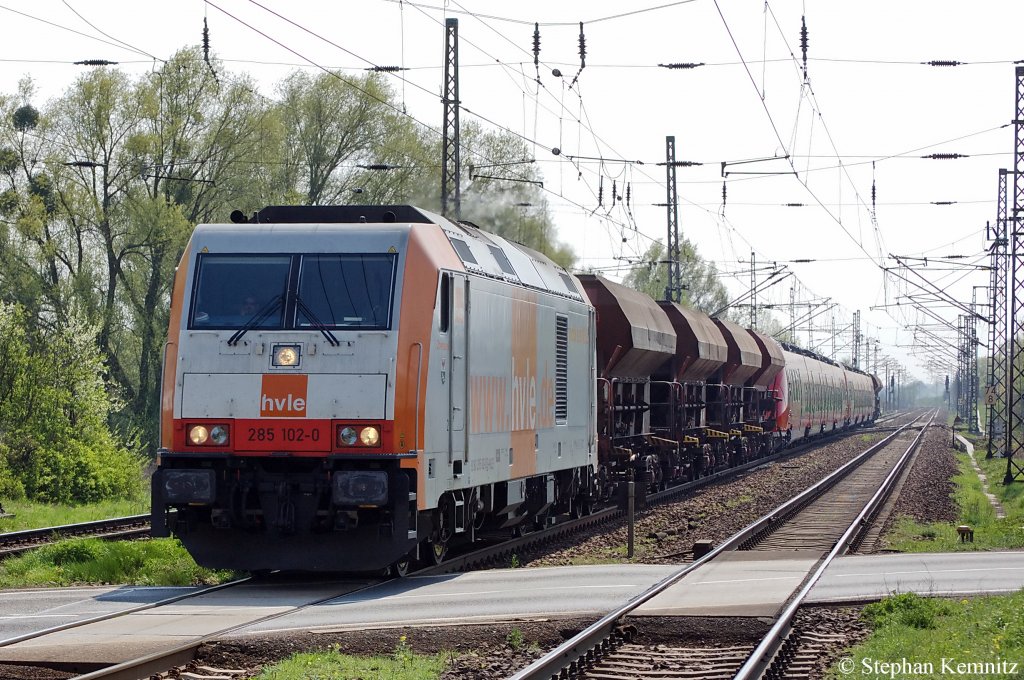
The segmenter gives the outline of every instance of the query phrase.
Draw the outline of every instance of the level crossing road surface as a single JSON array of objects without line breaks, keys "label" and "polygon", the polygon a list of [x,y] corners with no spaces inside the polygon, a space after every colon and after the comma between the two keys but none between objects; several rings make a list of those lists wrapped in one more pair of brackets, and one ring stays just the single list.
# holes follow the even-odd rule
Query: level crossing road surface
[{"label": "level crossing road surface", "polygon": [[1024,551],[1003,551],[999,552],[888,554],[841,557],[834,561],[810,594],[809,602],[832,602],[872,600],[895,593],[914,592],[922,595],[949,596],[991,594],[1011,592],[1024,588]]},{"label": "level crossing road surface", "polygon": [[[264,583],[226,590],[136,615],[135,621],[111,622],[106,632],[129,636],[145,634],[156,647],[158,638],[180,642],[235,625],[244,625],[232,634],[257,634],[286,630],[342,630],[355,628],[482,623],[489,621],[604,614],[670,574],[676,567],[665,565],[592,565],[588,566],[492,570],[453,575],[414,577],[357,589],[337,583],[279,585]],[[937,554],[902,554],[842,557],[834,561],[810,596],[811,603],[874,600],[897,591],[937,595],[967,595],[1013,591],[1024,587],[1024,551]],[[115,588],[27,589],[0,591],[0,640],[185,594],[192,589],[123,586]],[[675,586],[678,596],[702,598],[716,606],[677,606],[676,615],[744,615],[763,615],[766,596],[798,582],[797,574],[810,559],[802,554],[766,563],[748,557],[710,563],[687,578],[688,586]],[[337,597],[301,610],[294,607],[330,594],[332,587]],[[103,629],[88,633],[83,629],[67,637],[98,640]],[[276,619],[245,626],[247,622],[272,612],[284,614]],[[0,647],[0,658],[12,656],[15,647]],[[663,600],[661,614],[673,614]],[[109,648],[116,638],[98,646]]]},{"label": "level crossing road surface", "polygon": [[198,587],[146,587],[126,586],[116,587],[105,586],[101,587],[39,588],[0,591],[0,640],[5,640],[38,631],[102,615],[125,611],[133,608],[196,591]]},{"label": "level crossing road surface", "polygon": [[527,618],[591,615],[599,616],[617,607],[676,570],[672,565],[592,565],[588,566],[490,570],[448,575],[415,577],[387,582],[370,589],[348,595],[300,612],[245,628],[243,633],[262,633],[297,628],[324,630],[358,629],[415,625],[442,625],[476,623]]}]

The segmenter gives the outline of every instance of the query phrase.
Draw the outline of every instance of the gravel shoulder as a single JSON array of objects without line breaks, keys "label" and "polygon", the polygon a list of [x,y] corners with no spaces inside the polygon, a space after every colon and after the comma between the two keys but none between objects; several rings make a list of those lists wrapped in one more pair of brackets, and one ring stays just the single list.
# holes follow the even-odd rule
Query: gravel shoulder
[{"label": "gravel shoulder", "polygon": [[955,487],[952,478],[960,472],[955,453],[950,446],[950,433],[948,427],[932,427],[924,440],[893,510],[883,529],[883,537],[899,517],[906,516],[921,522],[957,522],[960,512],[953,497]]}]

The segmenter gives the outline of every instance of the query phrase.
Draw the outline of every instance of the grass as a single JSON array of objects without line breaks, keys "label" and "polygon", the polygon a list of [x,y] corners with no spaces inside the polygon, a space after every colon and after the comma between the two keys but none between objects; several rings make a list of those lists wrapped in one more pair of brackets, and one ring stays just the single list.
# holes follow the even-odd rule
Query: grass
[{"label": "grass", "polygon": [[[1020,614],[1024,606],[1024,589],[1012,595],[953,600],[925,598],[911,593],[899,594],[866,607],[862,615],[872,628],[872,636],[849,652],[846,669],[837,664],[827,674],[834,680],[851,677],[871,678],[909,677],[902,671],[893,676],[893,665],[901,663],[921,664],[919,677],[939,677],[962,675],[979,678],[998,677],[1020,677],[1024,664],[1024,618]],[[1017,673],[1001,672],[956,672],[957,664],[996,664],[1003,661],[1018,662]]]},{"label": "grass", "polygon": [[5,512],[16,515],[12,518],[0,518],[0,532],[7,532],[56,526],[149,513],[149,498],[131,501],[123,500],[101,502],[77,506],[71,506],[42,504],[24,500],[1,500]]},{"label": "grass", "polygon": [[755,499],[750,495],[741,495],[725,501],[725,508],[732,509],[745,504],[750,503]]},{"label": "grass", "polygon": [[[1007,515],[1005,519],[996,519],[995,510],[984,494],[982,485],[966,454],[957,454],[959,473],[952,479],[956,487],[954,498],[959,509],[958,523],[920,523],[905,517],[900,519],[886,538],[888,547],[904,552],[948,552],[1015,549],[1024,547],[1024,484],[1018,483],[1007,486],[1002,484],[1006,461],[1001,458],[985,459],[983,448],[977,446],[974,453],[978,463],[988,478],[989,490],[998,498]],[[957,524],[966,524],[974,529],[974,543],[960,543],[956,528]]]},{"label": "grass", "polygon": [[432,680],[439,677],[445,668],[448,654],[420,655],[413,653],[406,644],[403,635],[391,656],[357,656],[342,654],[336,650],[325,652],[296,654],[285,660],[264,669],[254,680],[337,680],[355,678],[363,680]]},{"label": "grass", "polygon": [[52,586],[59,587],[84,584],[104,584],[183,586],[220,583],[235,577],[233,572],[209,570],[198,566],[176,539],[158,539],[142,541],[104,541],[97,539],[69,539],[31,551],[23,555],[7,559],[0,563],[0,588]]}]

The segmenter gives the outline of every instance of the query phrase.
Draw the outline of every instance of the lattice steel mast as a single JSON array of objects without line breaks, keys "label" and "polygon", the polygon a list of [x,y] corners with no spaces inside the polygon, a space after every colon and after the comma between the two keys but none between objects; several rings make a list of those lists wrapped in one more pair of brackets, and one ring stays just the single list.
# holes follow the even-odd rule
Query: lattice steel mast
[{"label": "lattice steel mast", "polygon": [[458,19],[450,18],[445,21],[445,66],[443,103],[444,107],[444,118],[442,160],[441,205],[442,215],[461,220],[460,163],[459,112],[458,60]]},{"label": "lattice steel mast", "polygon": [[681,295],[682,287],[681,274],[678,213],[678,199],[677,194],[675,140],[675,136],[666,136],[666,177],[667,197],[666,201],[667,211],[667,251],[666,256],[668,273],[664,299],[677,303],[681,302]]},{"label": "lattice steel mast", "polygon": [[978,349],[977,321],[978,317],[976,297],[977,288],[972,293],[971,315],[966,317],[967,344],[967,402],[966,407],[969,426],[969,432],[976,434],[978,430]]},{"label": "lattice steel mast", "polygon": [[1016,82],[1016,102],[1014,123],[1015,135],[1012,218],[1006,227],[1011,239],[1011,261],[1008,275],[1011,299],[1009,311],[1009,334],[1010,350],[1007,362],[1009,374],[1007,408],[1007,445],[1005,453],[1008,462],[1003,484],[1009,484],[1016,480],[1024,477],[1024,467],[1014,458],[1024,445],[1024,428],[1020,427],[1024,412],[1024,225],[1020,224],[1024,216],[1024,67],[1020,66],[1015,68]]},{"label": "lattice steel mast", "polygon": [[986,398],[988,406],[988,444],[986,458],[993,458],[996,451],[1006,451],[1007,359],[1007,298],[1006,294],[1007,264],[1007,169],[1000,169],[998,177],[997,204],[997,213],[990,251],[990,287],[991,319],[989,341],[990,348],[988,391]]}]

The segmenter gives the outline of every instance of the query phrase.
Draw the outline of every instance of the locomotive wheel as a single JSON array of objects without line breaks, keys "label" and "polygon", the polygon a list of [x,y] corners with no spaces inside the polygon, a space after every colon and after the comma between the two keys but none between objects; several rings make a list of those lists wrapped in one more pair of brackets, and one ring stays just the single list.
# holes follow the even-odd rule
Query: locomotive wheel
[{"label": "locomotive wheel", "polygon": [[428,566],[436,566],[441,564],[446,558],[448,550],[448,546],[447,541],[440,541],[428,540],[425,545],[425,561]]},{"label": "locomotive wheel", "polygon": [[412,561],[408,554],[395,562],[388,569],[389,575],[398,578],[405,578],[410,570]]}]

